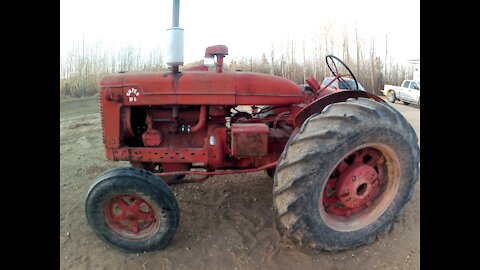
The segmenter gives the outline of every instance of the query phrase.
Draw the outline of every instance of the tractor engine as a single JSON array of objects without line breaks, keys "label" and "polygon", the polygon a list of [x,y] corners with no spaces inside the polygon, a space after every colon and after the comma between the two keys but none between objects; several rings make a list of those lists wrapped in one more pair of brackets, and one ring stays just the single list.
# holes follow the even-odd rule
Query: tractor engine
[{"label": "tractor engine", "polygon": [[[128,160],[136,167],[141,167],[151,171],[170,172],[187,171],[193,168],[204,168],[208,170],[256,168],[277,161],[293,130],[295,114],[302,109],[302,102],[306,99],[299,86],[288,80],[271,75],[239,72],[224,72],[217,66],[216,72],[194,71],[185,71],[177,73],[164,73],[118,74],[104,78],[100,84],[100,96],[104,142],[106,155],[110,160]],[[207,48],[207,52],[216,51]]]}]

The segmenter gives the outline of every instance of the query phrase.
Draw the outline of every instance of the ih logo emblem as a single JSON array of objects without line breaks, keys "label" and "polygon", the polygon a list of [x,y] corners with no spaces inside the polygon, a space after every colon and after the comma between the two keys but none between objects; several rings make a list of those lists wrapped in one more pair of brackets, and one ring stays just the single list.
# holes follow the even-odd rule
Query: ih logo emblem
[{"label": "ih logo emblem", "polygon": [[130,102],[136,102],[137,100],[137,98],[140,94],[136,88],[131,88],[127,91],[126,95],[128,98]]}]

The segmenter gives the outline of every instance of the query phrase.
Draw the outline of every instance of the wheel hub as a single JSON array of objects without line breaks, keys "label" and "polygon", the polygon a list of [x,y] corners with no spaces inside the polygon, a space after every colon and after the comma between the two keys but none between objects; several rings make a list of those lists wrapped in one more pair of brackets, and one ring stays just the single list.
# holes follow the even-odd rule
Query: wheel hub
[{"label": "wheel hub", "polygon": [[158,225],[158,219],[156,218],[154,210],[151,205],[141,198],[133,195],[121,195],[113,198],[106,204],[105,213],[105,218],[110,227],[119,234],[127,238],[135,237],[135,238],[144,236],[150,234],[154,228]]},{"label": "wheel hub", "polygon": [[323,192],[322,204],[326,212],[335,215],[333,216],[349,217],[353,214],[360,212],[365,208],[371,206],[379,191],[379,187],[384,184],[383,167],[382,165],[384,161],[383,157],[375,150],[371,148],[364,148],[352,152],[338,165],[330,177]]},{"label": "wheel hub", "polygon": [[361,207],[371,200],[373,195],[375,194],[378,189],[378,176],[374,168],[365,164],[358,163],[351,166],[341,173],[336,184],[336,188],[339,200],[345,207],[352,208]]}]

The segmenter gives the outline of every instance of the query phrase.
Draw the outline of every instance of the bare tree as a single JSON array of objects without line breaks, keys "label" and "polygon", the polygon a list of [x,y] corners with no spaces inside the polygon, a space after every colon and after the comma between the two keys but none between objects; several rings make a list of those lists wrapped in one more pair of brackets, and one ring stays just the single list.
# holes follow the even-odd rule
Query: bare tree
[{"label": "bare tree", "polygon": [[295,70],[294,71],[295,61],[295,54],[296,48],[294,40],[291,37],[289,40],[290,47],[289,48],[290,50],[289,54],[290,56],[289,61],[289,74],[288,78],[292,80],[294,78],[294,74]]},{"label": "bare tree", "polygon": [[385,61],[384,66],[384,78],[388,77],[387,76],[387,60],[388,44],[388,34],[386,34],[385,37],[385,58],[384,63]]},{"label": "bare tree", "polygon": [[270,57],[271,61],[270,63],[271,67],[270,72],[271,75],[275,75],[275,49],[273,43],[271,46]]},{"label": "bare tree", "polygon": [[373,36],[371,40],[370,60],[370,71],[371,87],[372,93],[375,93],[376,89],[375,82],[375,61],[375,47],[374,49],[375,42],[374,42],[375,40]]},{"label": "bare tree", "polygon": [[[305,36],[301,41],[301,56],[297,53],[295,40],[289,34],[280,45],[279,51],[272,43],[269,53],[263,52],[260,58],[246,57],[239,59],[232,59],[226,70],[247,70],[281,76],[302,84],[309,75],[313,75],[319,81],[330,75],[324,60],[326,55],[334,53],[341,54],[345,63],[352,68],[357,79],[368,90],[376,94],[383,84],[400,84],[404,79],[411,78],[413,70],[410,66],[401,65],[388,55],[387,36],[385,38],[386,46],[384,64],[375,49],[375,38],[370,38],[371,44],[367,44],[361,34],[360,29],[354,28],[354,37],[349,36],[348,28],[343,29],[343,35],[337,43],[333,33],[333,25],[328,21],[310,38],[311,46],[307,46]],[[140,71],[165,71],[161,47],[142,54],[142,49],[131,44],[127,44],[116,50],[103,48],[101,41],[91,45],[83,39],[79,42],[75,42],[68,52],[60,56],[60,88],[61,94],[79,97],[95,94],[98,90],[98,80],[103,76],[123,70],[131,72]],[[356,47],[352,55],[350,50],[349,41],[355,37]],[[351,57],[354,53],[357,57]],[[387,73],[387,63],[389,72]]]},{"label": "bare tree", "polygon": [[346,28],[344,29],[343,40],[343,57],[344,61],[348,62],[349,60],[349,56],[348,39],[348,33]]},{"label": "bare tree", "polygon": [[303,62],[302,71],[303,79],[303,83],[306,79],[306,67],[307,67],[306,63],[306,59],[305,44],[305,36],[302,41],[302,48]]},{"label": "bare tree", "polygon": [[358,30],[359,29],[355,28],[356,42],[356,72],[359,76],[360,74],[360,54],[361,50],[360,43],[360,39],[359,35]]}]

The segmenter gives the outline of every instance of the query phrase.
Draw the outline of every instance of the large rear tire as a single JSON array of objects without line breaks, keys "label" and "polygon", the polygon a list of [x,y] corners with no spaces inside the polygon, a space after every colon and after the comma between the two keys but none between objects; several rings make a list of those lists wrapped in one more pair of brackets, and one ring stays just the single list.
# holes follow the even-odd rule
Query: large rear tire
[{"label": "large rear tire", "polygon": [[278,162],[274,180],[273,200],[278,216],[278,224],[280,232],[301,245],[310,245],[316,250],[328,250],[335,251],[355,248],[362,245],[372,243],[378,235],[388,230],[394,220],[398,218],[407,202],[411,198],[415,183],[419,177],[419,149],[415,132],[405,118],[389,105],[364,98],[359,98],[329,105],[319,114],[311,116],[289,140]]},{"label": "large rear tire", "polygon": [[165,182],[149,171],[138,168],[115,168],[100,175],[90,189],[87,196],[85,208],[87,220],[94,232],[106,243],[114,247],[127,252],[142,252],[160,249],[167,246],[174,234],[179,223],[179,209],[175,197]]}]

